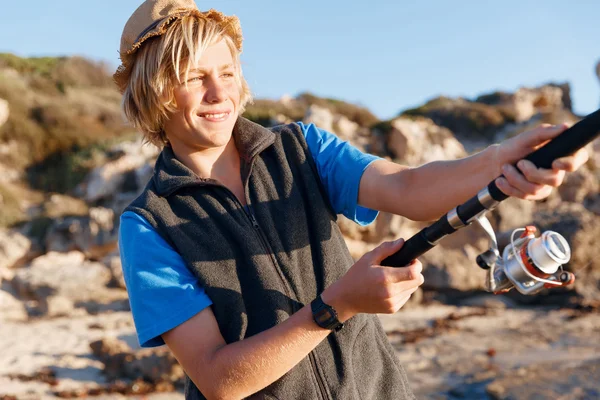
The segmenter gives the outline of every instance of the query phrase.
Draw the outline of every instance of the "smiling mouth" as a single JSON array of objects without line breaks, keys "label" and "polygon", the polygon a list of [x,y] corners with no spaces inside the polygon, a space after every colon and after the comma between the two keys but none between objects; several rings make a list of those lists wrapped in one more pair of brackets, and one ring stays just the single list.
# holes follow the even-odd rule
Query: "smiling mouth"
[{"label": "smiling mouth", "polygon": [[218,122],[226,120],[230,114],[230,111],[226,111],[224,112],[204,113],[202,113],[198,114],[198,116],[207,120],[210,121]]}]

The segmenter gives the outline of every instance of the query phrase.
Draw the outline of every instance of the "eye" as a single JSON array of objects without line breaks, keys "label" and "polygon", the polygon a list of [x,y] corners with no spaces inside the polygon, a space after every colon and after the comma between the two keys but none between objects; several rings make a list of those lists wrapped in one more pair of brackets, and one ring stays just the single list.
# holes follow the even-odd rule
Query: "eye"
[{"label": "eye", "polygon": [[190,78],[185,82],[190,83],[200,81],[202,81],[203,77],[201,76],[197,76]]},{"label": "eye", "polygon": [[234,76],[235,75],[231,72],[226,72],[221,75],[224,78],[233,78]]}]

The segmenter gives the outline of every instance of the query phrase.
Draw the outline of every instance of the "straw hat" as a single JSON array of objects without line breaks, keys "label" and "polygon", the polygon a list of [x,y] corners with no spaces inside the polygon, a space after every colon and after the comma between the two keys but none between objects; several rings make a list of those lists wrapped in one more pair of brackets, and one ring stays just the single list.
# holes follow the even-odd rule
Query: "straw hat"
[{"label": "straw hat", "polygon": [[199,18],[216,22],[223,27],[224,31],[232,38],[238,50],[242,51],[242,32],[238,18],[234,16],[226,16],[222,13],[212,9],[206,12],[201,12],[197,7],[194,0],[147,0],[139,6],[126,23],[122,34],[120,46],[120,58],[122,63],[117,69],[113,77],[121,93],[125,91],[131,72],[131,67],[135,58],[135,52],[141,47],[144,42],[150,38],[162,35],[166,32],[170,23],[186,16],[193,15]]}]

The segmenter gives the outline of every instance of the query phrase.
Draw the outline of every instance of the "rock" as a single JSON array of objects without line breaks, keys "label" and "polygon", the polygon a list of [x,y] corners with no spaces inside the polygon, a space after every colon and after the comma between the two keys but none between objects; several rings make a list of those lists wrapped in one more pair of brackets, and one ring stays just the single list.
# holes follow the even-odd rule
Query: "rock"
[{"label": "rock", "polygon": [[571,248],[571,261],[564,267],[576,274],[574,289],[580,295],[589,300],[600,300],[600,247],[597,240],[600,236],[600,217],[587,210],[583,205],[575,203],[562,203],[556,209],[540,210],[534,214],[534,220],[540,231],[553,230],[564,236]]},{"label": "rock", "polygon": [[484,294],[466,298],[460,301],[460,306],[476,307],[480,307],[494,309],[499,309],[512,308],[516,307],[516,303],[509,298],[501,295],[496,295],[489,293],[491,294]]},{"label": "rock", "polygon": [[525,88],[520,88],[514,95],[512,105],[514,108],[516,121],[519,122],[529,120],[532,116],[538,112],[546,112],[563,107],[563,91],[559,87],[547,86],[543,86],[535,89]]},{"label": "rock", "polygon": [[478,225],[474,224],[468,227],[463,228],[441,240],[439,244],[420,258],[424,268],[423,273],[425,280],[423,288],[441,291],[464,291],[485,289],[485,272],[476,265],[476,257],[488,249],[490,245],[488,237]]},{"label": "rock", "polygon": [[584,165],[575,172],[566,174],[564,182],[558,189],[558,191],[562,200],[568,202],[583,203],[586,198],[591,195],[596,195],[600,190],[600,185],[597,175],[590,171],[588,167]]},{"label": "rock", "polygon": [[21,169],[16,166],[10,161],[14,156],[19,154],[23,151],[22,149],[23,145],[16,140],[9,140],[0,144],[0,167],[0,183],[10,183],[19,180],[23,174]]},{"label": "rock", "polygon": [[124,279],[121,260],[119,252],[115,251],[106,256],[103,260],[103,264],[107,266],[110,269],[112,276],[111,280],[108,284],[112,287],[118,287],[126,290],[126,285]]},{"label": "rock", "polygon": [[46,316],[51,317],[59,317],[68,316],[72,315],[75,308],[73,301],[66,297],[58,295],[59,296],[49,296],[46,301],[42,303],[46,309],[45,312]]},{"label": "rock", "polygon": [[465,243],[462,249],[445,248],[439,245],[420,257],[424,267],[423,271],[424,281],[423,288],[441,291],[456,290],[465,291],[483,288],[485,283],[485,274],[477,265],[475,261],[477,255],[481,253],[483,249],[475,247],[468,243]]},{"label": "rock", "polygon": [[105,364],[104,372],[108,379],[136,379],[141,378],[148,382],[155,383],[166,381],[169,382],[183,382],[185,375],[183,369],[167,348],[163,347],[139,350],[134,352],[125,342],[115,338],[104,338],[104,339],[90,343],[93,354]]},{"label": "rock", "polygon": [[442,96],[431,100],[421,107],[405,111],[402,116],[416,117],[421,116],[431,119],[435,124],[449,129],[466,148],[468,152],[494,142],[496,132],[509,123],[513,122],[514,118],[508,115],[501,108],[481,102],[474,102],[461,98],[450,98]]},{"label": "rock", "polygon": [[588,150],[589,155],[590,159],[589,164],[591,169],[595,171],[600,171],[600,139],[596,139],[586,147]]},{"label": "rock", "polygon": [[355,141],[355,138],[359,131],[361,127],[355,122],[350,120],[344,116],[337,116],[335,123],[335,131],[339,137],[343,140],[348,141]]},{"label": "rock", "polygon": [[423,302],[424,296],[422,288],[419,287],[410,297],[406,303],[402,306],[402,309],[405,310],[415,308],[419,306]]},{"label": "rock", "polygon": [[597,358],[580,363],[566,362],[556,362],[520,368],[505,373],[487,385],[487,394],[495,399],[591,399],[600,397],[600,391],[598,387],[598,377],[600,373],[600,362]]},{"label": "rock", "polygon": [[312,123],[319,128],[330,132],[334,132],[333,126],[334,122],[334,115],[329,109],[315,105],[314,104],[309,107],[303,120],[303,123],[308,124]]},{"label": "rock", "polygon": [[440,160],[451,160],[466,156],[467,153],[461,143],[455,138],[450,130],[436,125],[431,120],[424,118],[418,118],[414,119],[404,118],[397,118],[391,122],[392,129],[388,135],[388,149],[399,162],[411,166],[416,166],[433,161]]},{"label": "rock", "polygon": [[0,98],[0,128],[7,121],[10,114],[9,109],[9,103],[5,100]]},{"label": "rock", "polygon": [[52,194],[47,201],[42,204],[43,212],[48,218],[57,219],[66,216],[88,216],[90,208],[81,198],[76,198],[71,196],[59,194]]},{"label": "rock", "polygon": [[69,299],[72,303],[90,301],[101,302],[107,297],[106,286],[111,277],[110,271],[100,263],[85,261],[84,253],[73,251],[65,254],[50,252],[43,256],[37,258],[27,267],[19,269],[15,274],[12,284],[20,297],[39,302],[40,312],[45,314],[53,310],[60,310],[59,314],[70,308],[63,299],[48,299],[52,296],[61,296]]},{"label": "rock", "polygon": [[342,215],[338,216],[338,224],[347,244],[353,258],[357,259],[383,242],[403,238],[407,239],[429,224],[422,222],[413,221],[394,214],[384,212],[380,212],[376,220],[367,226],[361,226]]},{"label": "rock", "polygon": [[591,196],[586,199],[586,208],[590,211],[599,216],[600,216],[600,193],[598,193],[598,194]]},{"label": "rock", "polygon": [[540,205],[535,202],[511,197],[500,203],[496,209],[486,215],[492,224],[496,232],[512,231],[517,228],[521,228],[532,223],[534,210]]},{"label": "rock", "polygon": [[0,284],[1,284],[5,281],[10,281],[12,280],[14,276],[14,272],[5,267],[1,266],[0,267]]},{"label": "rock", "polygon": [[478,97],[475,101],[496,107],[504,113],[512,118],[513,122],[520,123],[530,120],[533,116],[539,113],[547,113],[559,109],[564,109],[571,110],[570,87],[568,84],[551,84],[535,88],[521,87],[513,94],[502,92],[487,94]]},{"label": "rock", "polygon": [[114,226],[114,213],[111,209],[99,207],[94,207],[89,209],[89,216],[85,217],[72,217],[60,218],[51,226],[46,235],[45,243],[47,251],[60,252],[67,252],[75,250],[83,252],[90,258],[99,259],[116,249],[118,240],[117,236],[117,232]]},{"label": "rock", "polygon": [[32,244],[30,240],[16,230],[8,230],[0,229],[0,270],[7,268],[15,268],[23,264],[27,259],[28,254]]},{"label": "rock", "polygon": [[336,114],[334,122],[333,131],[342,141],[347,141],[352,145],[356,147],[363,152],[372,153],[373,150],[371,145],[373,138],[369,129],[365,127],[362,127],[357,123],[342,115]]},{"label": "rock", "polygon": [[118,354],[130,352],[131,348],[125,342],[113,337],[108,337],[101,340],[95,341],[90,343],[90,347],[94,356],[95,356],[103,362],[109,358]]},{"label": "rock", "polygon": [[[126,191],[140,192],[147,182],[137,182],[136,170],[143,167],[147,170],[146,164],[155,159],[158,153],[158,149],[154,146],[146,145],[142,145],[140,141],[131,142],[123,143],[111,149],[110,152],[114,154],[121,154],[118,158],[92,170],[85,180],[77,189],[79,193],[83,193],[84,199],[88,202],[95,202],[104,199],[109,199],[113,197],[115,193]],[[132,173],[134,178],[133,183],[129,177]]]},{"label": "rock", "polygon": [[338,215],[338,225],[344,236],[349,239],[372,243],[378,243],[394,235],[398,234],[398,230],[393,228],[398,225],[391,222],[394,221],[401,218],[401,217],[381,212],[374,222],[366,226],[362,226],[342,215]]},{"label": "rock", "polygon": [[11,292],[4,290],[0,290],[0,321],[26,322],[28,318],[28,314],[23,303],[14,296]]}]

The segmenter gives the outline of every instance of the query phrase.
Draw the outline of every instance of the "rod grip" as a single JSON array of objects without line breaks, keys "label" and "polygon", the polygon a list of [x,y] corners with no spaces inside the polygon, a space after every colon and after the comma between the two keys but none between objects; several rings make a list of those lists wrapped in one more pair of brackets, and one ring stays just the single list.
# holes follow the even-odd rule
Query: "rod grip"
[{"label": "rod grip", "polygon": [[559,158],[571,155],[595,139],[600,133],[600,110],[597,110],[567,129],[558,136],[542,147],[541,147],[524,158],[534,163],[537,167],[549,169],[552,165],[553,161]]},{"label": "rod grip", "polygon": [[[525,159],[530,161],[539,168],[551,169],[554,160],[571,155],[588,144],[600,135],[600,110],[597,110],[567,129],[544,146],[527,155]],[[488,186],[489,194],[497,201],[502,201],[509,197],[499,190],[494,179]]]},{"label": "rod grip", "polygon": [[407,240],[399,251],[384,259],[381,263],[382,266],[399,267],[404,267],[420,256],[425,253],[433,247],[426,239],[424,235],[424,229]]}]

